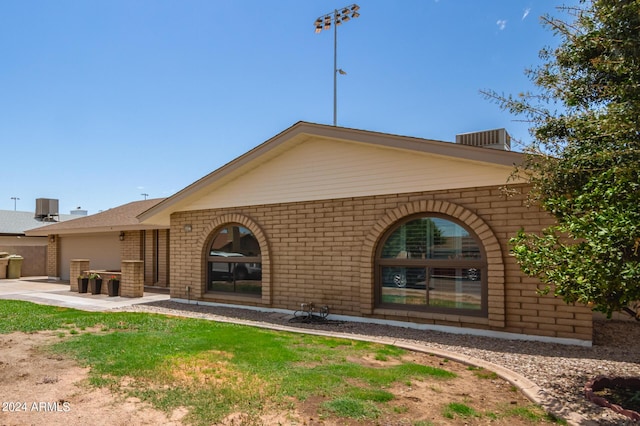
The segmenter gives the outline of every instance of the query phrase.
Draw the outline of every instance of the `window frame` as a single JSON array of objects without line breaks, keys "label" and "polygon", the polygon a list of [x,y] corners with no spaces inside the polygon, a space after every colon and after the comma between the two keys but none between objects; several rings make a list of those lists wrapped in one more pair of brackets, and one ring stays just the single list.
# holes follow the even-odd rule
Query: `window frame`
[{"label": "window frame", "polygon": [[[428,212],[421,212],[403,218],[397,221],[384,232],[379,240],[374,253],[374,280],[375,292],[374,302],[376,308],[389,309],[399,309],[418,312],[452,314],[479,317],[488,317],[488,280],[487,276],[488,266],[486,252],[480,238],[465,224],[453,217],[443,214]],[[383,277],[383,267],[423,268],[426,274],[429,269],[439,268],[468,269],[475,268],[481,271],[479,283],[481,287],[481,298],[480,309],[448,308],[426,305],[394,303],[382,301]],[[382,253],[387,240],[402,226],[417,219],[428,219],[436,218],[448,221],[463,228],[475,242],[479,249],[480,259],[448,259],[394,258],[383,258]],[[425,285],[425,299],[428,300],[429,285]]]},{"label": "window frame", "polygon": [[259,280],[253,280],[260,282],[260,293],[255,294],[246,292],[240,292],[236,290],[236,285],[238,281],[235,269],[231,273],[231,281],[233,285],[233,291],[217,290],[210,289],[212,271],[211,266],[212,263],[234,264],[259,264],[262,270],[262,253],[256,256],[228,256],[230,257],[210,255],[212,251],[215,251],[212,246],[217,236],[225,229],[236,227],[247,230],[256,241],[258,249],[261,250],[258,239],[253,231],[243,224],[234,222],[227,222],[222,225],[217,227],[211,234],[207,244],[207,249],[205,259],[206,272],[205,277],[205,293],[212,295],[232,295],[237,296],[262,298],[263,286],[262,272]]}]

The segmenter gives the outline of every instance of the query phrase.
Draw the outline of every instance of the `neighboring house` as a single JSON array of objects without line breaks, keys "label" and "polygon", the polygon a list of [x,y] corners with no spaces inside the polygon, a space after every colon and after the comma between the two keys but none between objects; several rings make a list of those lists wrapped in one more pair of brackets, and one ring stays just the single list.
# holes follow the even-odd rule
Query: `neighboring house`
[{"label": "neighboring house", "polygon": [[79,218],[72,221],[53,224],[28,231],[26,235],[46,237],[48,245],[47,268],[47,275],[67,281],[77,277],[70,277],[70,262],[75,259],[86,259],[90,261],[90,269],[95,270],[121,271],[121,260],[143,260],[145,264],[145,285],[164,287],[169,286],[169,238],[168,227],[140,224],[136,216],[160,202],[163,199],[150,199],[130,203],[95,214]]},{"label": "neighboring house", "polygon": [[21,276],[42,276],[47,274],[46,264],[47,252],[47,237],[42,237],[25,236],[25,233],[29,230],[48,224],[66,221],[77,218],[78,216],[70,214],[41,217],[37,217],[33,212],[6,210],[0,210],[0,252],[4,252],[22,256],[24,259],[22,263]]},{"label": "neighboring house", "polygon": [[502,332],[573,342],[592,340],[592,315],[588,307],[567,305],[557,298],[537,294],[539,282],[522,274],[510,252],[508,240],[521,228],[534,232],[553,222],[553,217],[526,202],[527,185],[515,181],[512,188],[518,190],[507,197],[503,190],[515,165],[523,160],[523,154],[473,145],[504,146],[506,132],[497,132],[503,139],[483,138],[492,132],[475,135],[459,135],[457,144],[300,122],[137,216],[148,227],[170,227],[170,272],[171,298],[277,309],[298,310],[303,302],[329,306],[332,314],[425,324],[452,331],[452,327],[482,330],[487,333]]}]

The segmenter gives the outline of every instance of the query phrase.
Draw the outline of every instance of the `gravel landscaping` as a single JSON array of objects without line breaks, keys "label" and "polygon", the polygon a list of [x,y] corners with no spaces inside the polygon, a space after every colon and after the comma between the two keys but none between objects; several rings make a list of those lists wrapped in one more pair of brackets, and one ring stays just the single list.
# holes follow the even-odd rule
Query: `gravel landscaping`
[{"label": "gravel landscaping", "polygon": [[597,321],[594,325],[594,345],[590,347],[503,339],[420,330],[409,328],[358,322],[331,321],[330,315],[326,324],[317,322],[307,323],[292,321],[291,315],[238,308],[206,306],[169,301],[165,301],[130,306],[127,310],[159,313],[232,322],[249,322],[254,325],[276,327],[291,327],[326,331],[359,337],[366,336],[389,339],[402,344],[419,346],[425,350],[444,351],[494,364],[521,375],[539,387],[538,397],[552,412],[569,420],[570,424],[589,425],[635,425],[629,418],[615,413],[611,409],[602,408],[586,400],[584,396],[584,387],[586,382],[598,375],[617,376],[640,376],[640,322],[624,321]]}]

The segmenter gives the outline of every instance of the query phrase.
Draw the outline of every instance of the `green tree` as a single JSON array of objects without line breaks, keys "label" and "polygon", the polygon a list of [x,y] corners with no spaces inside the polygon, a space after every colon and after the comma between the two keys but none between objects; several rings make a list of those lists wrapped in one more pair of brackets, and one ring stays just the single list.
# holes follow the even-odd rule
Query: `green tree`
[{"label": "green tree", "polygon": [[640,0],[581,0],[577,7],[560,7],[567,20],[546,16],[541,19],[560,39],[558,47],[544,49],[539,53],[544,65],[526,72],[538,88],[537,92],[504,97],[493,92],[483,92],[487,97],[495,100],[505,109],[528,119],[533,140],[526,148],[526,160],[514,174],[532,184],[531,198],[556,218],[556,224],[545,229],[541,235],[520,231],[511,241],[514,254],[525,274],[538,277],[546,286],[544,292],[552,291],[568,303],[585,303],[610,317],[613,312],[625,311],[640,321],[640,313],[637,302],[640,296]]}]

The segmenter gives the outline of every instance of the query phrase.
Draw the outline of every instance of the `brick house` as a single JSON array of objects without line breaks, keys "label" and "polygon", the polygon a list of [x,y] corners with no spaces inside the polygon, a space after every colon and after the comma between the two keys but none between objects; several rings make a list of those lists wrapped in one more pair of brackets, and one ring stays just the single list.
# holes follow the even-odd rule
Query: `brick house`
[{"label": "brick house", "polygon": [[143,225],[138,221],[137,216],[163,199],[151,199],[133,202],[91,215],[32,229],[26,232],[27,236],[47,238],[47,273],[49,277],[71,282],[72,290],[76,282],[77,272],[71,270],[72,260],[81,259],[87,260],[82,263],[92,270],[121,271],[122,260],[144,260],[144,286],[169,287],[169,234],[168,227]]},{"label": "brick house", "polygon": [[508,240],[521,228],[535,232],[553,221],[544,211],[526,205],[526,185],[514,183],[520,194],[505,196],[502,190],[516,164],[522,161],[522,154],[473,144],[487,145],[506,142],[460,137],[457,144],[300,122],[137,216],[147,226],[170,227],[170,293],[174,299],[297,311],[303,302],[329,306],[331,314],[363,318],[372,321],[399,321],[428,328],[589,344],[592,337],[592,313],[586,306],[569,306],[555,297],[537,295],[538,281],[524,276],[509,252]]}]

